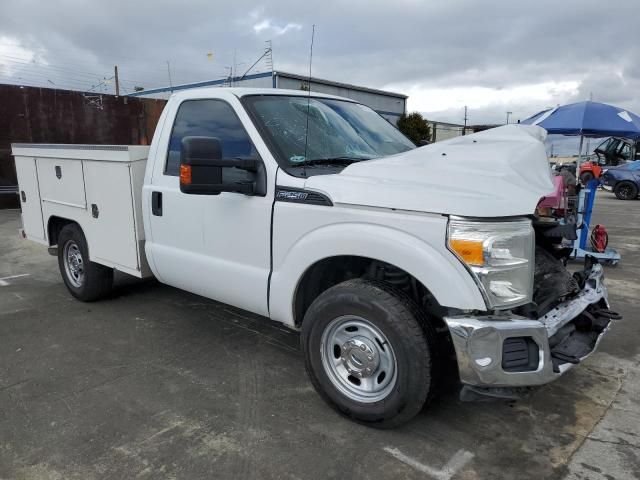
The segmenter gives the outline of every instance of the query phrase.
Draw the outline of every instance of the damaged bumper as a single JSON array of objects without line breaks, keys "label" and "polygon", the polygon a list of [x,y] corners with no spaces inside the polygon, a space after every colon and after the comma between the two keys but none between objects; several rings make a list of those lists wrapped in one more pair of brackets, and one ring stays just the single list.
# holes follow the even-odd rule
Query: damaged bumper
[{"label": "damaged bumper", "polygon": [[460,377],[463,384],[481,387],[520,387],[540,385],[554,380],[592,353],[608,330],[611,320],[620,317],[608,310],[607,291],[603,281],[602,265],[596,264],[591,267],[583,288],[577,295],[554,308],[538,319],[531,319],[515,315],[497,316],[476,316],[464,315],[445,317],[455,347]]}]

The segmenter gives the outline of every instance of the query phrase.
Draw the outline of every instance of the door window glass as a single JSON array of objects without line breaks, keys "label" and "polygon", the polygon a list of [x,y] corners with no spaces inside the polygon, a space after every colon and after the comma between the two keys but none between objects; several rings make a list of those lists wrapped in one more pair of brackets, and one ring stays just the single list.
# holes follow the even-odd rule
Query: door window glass
[{"label": "door window glass", "polygon": [[205,136],[217,138],[221,143],[222,159],[247,158],[258,158],[257,153],[248,135],[241,122],[230,105],[222,100],[190,100],[182,103],[178,110],[170,138],[165,169],[165,174],[175,176],[179,174],[181,146],[182,139],[186,136]]}]

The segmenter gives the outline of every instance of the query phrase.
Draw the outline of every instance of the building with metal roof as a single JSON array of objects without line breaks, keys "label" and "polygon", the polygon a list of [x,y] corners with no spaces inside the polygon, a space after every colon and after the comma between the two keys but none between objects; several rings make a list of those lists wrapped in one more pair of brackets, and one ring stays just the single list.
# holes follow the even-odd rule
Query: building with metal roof
[{"label": "building with metal roof", "polygon": [[227,78],[144,90],[128,94],[135,97],[140,96],[155,98],[168,98],[172,92],[189,89],[214,86],[227,87],[276,88],[280,89],[309,90],[318,93],[324,93],[349,98],[368,106],[394,124],[406,110],[407,96],[403,94],[312,77],[277,71],[245,75],[244,77]]}]

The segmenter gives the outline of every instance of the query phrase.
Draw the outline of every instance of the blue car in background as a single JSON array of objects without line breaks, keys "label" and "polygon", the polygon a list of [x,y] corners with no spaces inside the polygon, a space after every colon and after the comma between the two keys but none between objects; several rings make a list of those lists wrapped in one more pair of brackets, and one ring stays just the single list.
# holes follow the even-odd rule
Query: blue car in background
[{"label": "blue car in background", "polygon": [[640,190],[640,160],[638,160],[622,165],[608,168],[601,176],[601,183],[605,186],[611,188],[618,199],[625,200],[632,200],[636,198]]}]

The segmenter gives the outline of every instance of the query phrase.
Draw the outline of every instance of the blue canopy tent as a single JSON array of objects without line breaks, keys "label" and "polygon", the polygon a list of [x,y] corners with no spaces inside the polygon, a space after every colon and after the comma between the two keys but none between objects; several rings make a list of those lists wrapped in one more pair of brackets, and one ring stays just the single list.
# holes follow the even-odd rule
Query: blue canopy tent
[{"label": "blue canopy tent", "polygon": [[[545,110],[530,117],[520,123],[537,125],[545,129],[550,134],[559,134],[569,136],[580,136],[579,155],[577,165],[577,173],[581,163],[584,137],[606,137],[613,136],[633,139],[640,138],[640,117],[619,107],[591,101],[584,101]],[[588,254],[616,263],[620,260],[620,255],[612,249],[608,248],[606,252],[600,254],[589,249],[586,244],[592,209],[599,180],[592,180],[581,193],[580,202],[581,206],[581,220],[585,228],[582,229],[578,246],[574,246],[574,253],[577,258],[581,258]]]},{"label": "blue canopy tent", "polygon": [[520,123],[538,125],[546,130],[550,134],[558,134],[572,136],[603,137],[615,136],[634,139],[640,137],[640,117],[619,107],[591,101],[584,101],[542,111],[526,119]]},{"label": "blue canopy tent", "polygon": [[550,134],[557,134],[569,136],[580,136],[580,141],[578,163],[578,170],[582,159],[583,143],[584,137],[620,137],[634,139],[640,137],[640,117],[626,110],[611,105],[589,101],[583,101],[542,111],[526,119],[520,123],[537,125],[545,129]]}]

